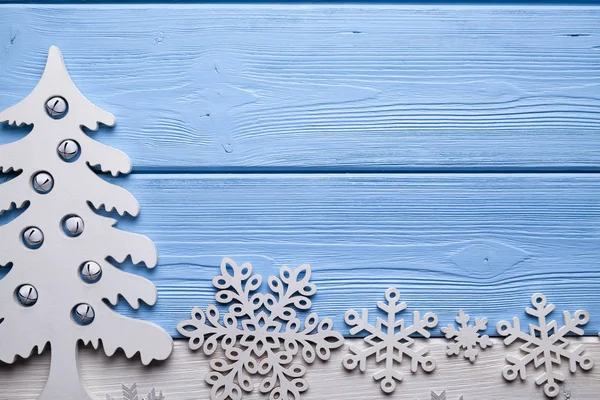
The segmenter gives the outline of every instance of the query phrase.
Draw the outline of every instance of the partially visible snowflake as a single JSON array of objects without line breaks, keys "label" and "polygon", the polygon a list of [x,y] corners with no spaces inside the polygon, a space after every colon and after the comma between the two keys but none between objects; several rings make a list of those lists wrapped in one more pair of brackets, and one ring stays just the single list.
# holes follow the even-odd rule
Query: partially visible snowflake
[{"label": "partially visible snowflake", "polygon": [[346,324],[351,325],[350,334],[355,335],[363,331],[370,334],[363,340],[370,346],[364,349],[353,346],[349,347],[352,353],[344,357],[343,364],[346,369],[353,370],[358,366],[363,373],[366,369],[367,359],[374,354],[376,363],[385,362],[385,368],[374,373],[374,380],[381,380],[380,385],[382,390],[387,393],[393,392],[396,386],[396,381],[400,381],[404,378],[402,373],[394,369],[394,362],[401,363],[404,355],[408,356],[411,360],[411,371],[416,373],[419,364],[424,371],[429,372],[433,371],[437,365],[432,356],[426,356],[430,349],[426,346],[417,350],[413,348],[415,340],[410,336],[417,333],[426,338],[430,338],[430,332],[425,328],[434,328],[439,321],[435,313],[427,312],[422,319],[419,311],[413,311],[413,325],[406,326],[404,319],[396,320],[396,314],[406,309],[407,305],[403,302],[397,304],[401,293],[395,288],[390,288],[385,293],[386,303],[378,301],[378,308],[387,313],[387,321],[377,317],[375,326],[369,323],[368,310],[363,308],[361,316],[356,310],[349,310],[345,315]]},{"label": "partially visible snowflake", "polygon": [[318,356],[322,360],[329,359],[331,350],[343,345],[343,336],[332,329],[332,320],[326,317],[320,322],[316,313],[309,314],[302,325],[294,310],[308,310],[311,306],[310,296],[316,293],[316,286],[310,282],[311,271],[309,265],[303,265],[293,270],[286,266],[280,268],[280,277],[270,276],[267,283],[272,293],[256,293],[262,282],[261,275],[251,275],[252,267],[249,262],[238,266],[232,259],[224,258],[221,263],[221,275],[213,278],[213,285],[219,290],[215,297],[217,302],[230,305],[221,324],[218,308],[212,304],[208,306],[206,314],[199,308],[194,308],[191,313],[192,319],[182,321],[177,328],[182,335],[189,338],[189,345],[192,350],[203,348],[205,355],[212,355],[220,343],[226,357],[212,360],[210,364],[213,371],[207,374],[206,381],[212,386],[211,399],[229,399],[238,400],[242,398],[242,391],[250,392],[253,388],[251,376],[257,374],[263,376],[258,389],[263,393],[270,393],[270,399],[286,400],[290,399],[299,400],[300,394],[308,389],[308,381],[302,377],[306,374],[306,365],[293,364],[294,357],[300,350],[305,363],[312,364]]},{"label": "partially visible snowflake", "polygon": [[[431,391],[431,400],[447,400],[447,398],[446,391],[441,392],[443,393],[437,394],[433,391]],[[459,399],[459,400],[463,400],[463,396],[462,395]]]},{"label": "partially visible snowflake", "polygon": [[506,336],[504,343],[509,345],[518,339],[525,342],[519,349],[527,354],[521,358],[507,355],[506,360],[512,365],[505,366],[502,373],[505,379],[511,381],[520,376],[523,381],[527,377],[526,366],[533,362],[535,369],[543,365],[546,371],[535,379],[537,385],[544,384],[544,393],[549,397],[556,397],[559,393],[558,382],[564,381],[565,376],[555,368],[560,364],[563,358],[568,359],[571,373],[576,373],[578,363],[582,370],[590,370],[595,363],[590,355],[582,356],[585,349],[582,345],[571,349],[569,347],[570,341],[566,338],[567,334],[583,335],[584,331],[579,326],[585,325],[589,320],[589,312],[582,310],[576,311],[573,319],[568,311],[563,311],[564,325],[559,328],[555,320],[547,322],[546,318],[556,307],[552,304],[547,305],[546,298],[543,294],[537,293],[532,296],[531,301],[534,308],[525,308],[526,313],[538,318],[538,325],[529,324],[529,333],[521,332],[519,318],[514,317],[512,323],[505,321],[500,321],[497,325],[497,331],[502,336]]},{"label": "partially visible snowflake", "polygon": [[[137,386],[135,382],[131,387],[127,387],[126,385],[122,385],[123,396],[123,400],[165,400],[162,391],[157,395],[154,387],[148,394],[146,398],[138,396]],[[115,400],[112,396],[106,395],[106,400]]]},{"label": "partially visible snowflake", "polygon": [[488,335],[481,336],[479,332],[487,330],[487,318],[480,319],[476,317],[474,325],[469,325],[470,316],[464,313],[463,310],[459,310],[458,316],[455,319],[458,325],[458,331],[455,326],[451,324],[441,329],[447,339],[454,339],[456,343],[448,344],[447,349],[447,355],[458,355],[461,349],[465,349],[464,356],[474,363],[479,352],[477,346],[484,350],[487,346],[492,346],[492,342]]}]

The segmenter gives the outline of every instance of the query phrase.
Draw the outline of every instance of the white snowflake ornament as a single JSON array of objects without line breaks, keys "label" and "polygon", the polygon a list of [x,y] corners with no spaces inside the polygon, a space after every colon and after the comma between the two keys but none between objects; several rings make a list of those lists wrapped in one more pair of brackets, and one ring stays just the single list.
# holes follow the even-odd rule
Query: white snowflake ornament
[{"label": "white snowflake ornament", "polygon": [[[135,383],[130,387],[125,386],[127,385],[122,385],[122,390],[123,400],[166,400],[161,390],[157,395],[155,387],[151,390],[146,397],[141,397],[138,395],[137,384]],[[117,400],[109,395],[106,395],[106,400]]]},{"label": "white snowflake ornament", "polygon": [[563,312],[564,320],[564,325],[559,328],[555,320],[548,322],[546,318],[556,307],[552,304],[547,304],[546,298],[543,294],[537,293],[532,296],[531,301],[534,308],[525,308],[526,313],[537,318],[538,325],[529,324],[529,334],[521,331],[519,318],[514,317],[512,323],[505,321],[500,321],[497,325],[497,330],[500,335],[506,337],[504,341],[505,345],[509,345],[518,340],[525,342],[519,349],[527,355],[520,358],[508,355],[506,359],[511,365],[504,367],[502,373],[505,379],[510,381],[514,380],[519,376],[524,381],[527,376],[527,367],[531,362],[536,369],[543,365],[545,372],[538,376],[535,381],[537,385],[544,384],[544,393],[549,397],[556,397],[559,393],[558,382],[564,381],[565,377],[557,368],[563,358],[569,360],[570,372],[575,373],[578,365],[584,370],[590,370],[594,364],[593,358],[588,355],[583,355],[585,348],[581,346],[570,349],[570,342],[565,336],[569,334],[583,335],[584,331],[579,327],[589,322],[589,312],[582,310],[576,311],[573,318],[568,310]]},{"label": "white snowflake ornament", "polygon": [[[431,391],[431,400],[448,400],[447,397],[446,391],[444,391],[439,394],[433,391]],[[463,396],[462,395],[459,399],[459,400],[463,400]]]},{"label": "white snowflake ornament", "polygon": [[[139,300],[153,306],[158,294],[151,281],[116,268],[108,259],[124,262],[130,255],[134,263],[143,262],[150,269],[157,264],[157,249],[148,237],[115,229],[116,220],[96,213],[99,209],[137,216],[140,205],[130,193],[98,176],[90,167],[96,166],[115,175],[131,172],[131,161],[124,153],[95,141],[83,132],[82,127],[97,131],[99,122],[112,127],[116,120],[111,114],[95,106],[80,93],[69,76],[58,48],[51,46],[42,78],[30,94],[18,104],[0,112],[0,122],[19,125],[33,125],[31,132],[21,140],[0,146],[0,171],[21,173],[0,186],[0,213],[15,207],[29,206],[22,214],[0,228],[0,266],[13,265],[6,276],[0,280],[0,362],[13,363],[18,356],[26,358],[36,351],[40,354],[50,343],[51,365],[46,385],[38,400],[83,400],[92,398],[80,381],[77,360],[78,342],[90,343],[97,349],[101,344],[108,357],[121,347],[129,358],[139,352],[144,365],[154,359],[165,360],[172,351],[173,343],[169,334],[155,324],[121,316],[107,302],[116,305],[120,295],[135,309],[139,308]],[[91,262],[99,266],[102,273],[91,280],[84,279],[84,265]],[[78,157],[64,158],[64,151],[77,151]],[[64,149],[59,146],[68,141],[78,144]]]},{"label": "white snowflake ornament", "polygon": [[270,393],[271,400],[299,400],[300,394],[308,389],[308,381],[303,378],[307,368],[301,364],[294,364],[294,357],[299,351],[307,364],[313,363],[317,357],[323,360],[329,359],[331,350],[343,345],[343,336],[332,329],[332,320],[326,317],[319,322],[316,312],[309,314],[302,325],[294,310],[308,310],[311,305],[310,297],[316,293],[316,286],[310,282],[311,271],[309,265],[302,265],[293,270],[286,266],[280,268],[280,277],[270,276],[267,282],[272,294],[256,293],[262,282],[261,275],[252,275],[252,267],[249,262],[238,266],[231,258],[224,258],[221,263],[221,275],[213,278],[213,285],[219,290],[215,297],[217,302],[230,305],[221,323],[219,312],[215,305],[209,305],[205,314],[200,308],[194,308],[191,313],[192,319],[182,321],[177,328],[182,335],[189,338],[189,346],[193,351],[202,348],[206,355],[212,355],[220,344],[226,357],[212,360],[210,364],[213,371],[206,376],[206,381],[212,386],[211,399],[227,399],[238,400],[242,398],[242,391],[249,392],[253,390],[252,375],[259,374],[262,378],[258,389],[263,393]]},{"label": "white snowflake ornament", "polygon": [[407,325],[403,319],[396,320],[396,315],[407,308],[406,302],[397,303],[401,293],[395,288],[390,288],[385,293],[386,303],[378,301],[378,308],[387,314],[387,320],[377,317],[376,325],[369,324],[368,309],[363,309],[361,316],[356,310],[349,310],[345,315],[345,322],[351,326],[350,334],[355,335],[364,331],[370,334],[363,340],[370,346],[365,349],[361,349],[355,346],[350,347],[351,354],[344,357],[343,364],[346,369],[353,370],[358,366],[363,373],[366,369],[367,359],[374,354],[376,363],[385,362],[385,367],[374,374],[374,380],[381,380],[380,386],[385,393],[392,393],[395,389],[397,381],[402,381],[403,377],[402,373],[394,369],[394,362],[401,363],[404,355],[412,359],[410,368],[413,373],[417,371],[419,366],[426,372],[432,372],[436,366],[436,362],[432,356],[426,356],[430,349],[426,347],[414,349],[415,341],[411,335],[418,334],[426,338],[430,338],[430,333],[427,329],[434,328],[438,322],[438,316],[431,312],[426,313],[422,319],[419,311],[413,311],[413,325]]},{"label": "white snowflake ornament", "polygon": [[479,352],[477,347],[483,349],[493,345],[488,335],[480,335],[480,332],[486,331],[488,318],[475,318],[475,325],[469,325],[470,316],[464,313],[463,310],[459,310],[458,316],[455,319],[458,325],[458,330],[453,324],[440,328],[447,339],[454,339],[455,343],[448,344],[447,349],[447,356],[458,355],[463,348],[464,350],[464,357],[473,363],[476,359]]}]

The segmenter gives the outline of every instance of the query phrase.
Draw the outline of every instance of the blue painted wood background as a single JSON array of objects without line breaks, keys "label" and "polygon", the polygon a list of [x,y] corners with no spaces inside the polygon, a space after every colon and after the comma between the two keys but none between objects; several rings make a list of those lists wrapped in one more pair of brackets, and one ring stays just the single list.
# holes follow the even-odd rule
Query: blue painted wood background
[{"label": "blue painted wood background", "polygon": [[[275,274],[281,264],[311,263],[318,290],[312,309],[334,318],[335,327],[347,333],[342,314],[349,308],[374,308],[388,286],[398,286],[410,310],[437,311],[441,326],[451,323],[459,308],[474,316],[488,316],[491,335],[497,321],[523,315],[532,293],[542,290],[559,310],[585,308],[593,314],[585,333],[595,336],[600,324],[600,7],[375,6],[181,5],[0,5],[0,108],[8,107],[27,95],[39,80],[50,44],[60,46],[75,83],[90,100],[117,116],[118,127],[91,134],[98,140],[129,153],[134,163],[134,175],[111,180],[133,192],[143,208],[138,219],[121,219],[120,228],[146,234],[157,243],[161,263],[151,272],[127,264],[123,267],[150,277],[159,289],[158,305],[135,312],[121,304],[118,311],[159,323],[175,335],[175,326],[196,305],[205,307],[215,294],[210,282],[223,255],[254,263],[256,273]],[[0,144],[22,137],[27,131],[1,126]],[[14,213],[0,217],[2,224],[15,217]]]}]

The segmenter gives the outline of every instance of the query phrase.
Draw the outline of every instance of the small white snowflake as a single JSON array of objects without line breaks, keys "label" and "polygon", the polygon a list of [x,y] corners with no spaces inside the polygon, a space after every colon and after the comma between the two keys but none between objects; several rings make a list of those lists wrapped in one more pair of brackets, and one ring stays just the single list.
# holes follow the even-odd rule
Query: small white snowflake
[{"label": "small white snowflake", "polygon": [[434,328],[439,321],[435,313],[427,312],[422,319],[419,311],[413,311],[413,325],[406,326],[404,319],[396,320],[396,315],[407,308],[407,304],[403,302],[397,304],[401,293],[395,288],[390,288],[385,293],[386,303],[378,301],[378,308],[387,313],[387,321],[377,317],[375,326],[369,323],[368,310],[363,308],[361,316],[356,310],[349,310],[345,315],[345,322],[351,326],[350,334],[355,335],[363,331],[370,334],[363,340],[370,346],[363,350],[354,346],[350,347],[351,354],[344,357],[343,364],[346,369],[353,370],[358,366],[361,371],[365,372],[367,359],[374,354],[376,363],[385,362],[385,368],[374,373],[374,380],[381,380],[380,385],[382,390],[387,393],[393,392],[396,386],[396,381],[400,381],[404,378],[401,372],[394,370],[394,362],[401,363],[404,354],[411,359],[411,372],[416,372],[419,365],[426,373],[435,370],[436,363],[433,357],[425,355],[431,350],[426,346],[417,350],[413,348],[415,340],[410,336],[417,333],[426,338],[430,337],[430,332],[425,328]]},{"label": "small white snowflake", "polygon": [[[437,394],[433,391],[431,391],[431,400],[447,400],[447,396],[446,391],[444,391],[439,394]],[[459,399],[459,400],[463,400],[463,396],[462,395]]]},{"label": "small white snowflake", "polygon": [[564,381],[565,376],[555,368],[560,364],[563,358],[568,360],[571,372],[576,373],[578,363],[582,370],[590,370],[595,363],[590,355],[582,356],[585,349],[582,345],[572,349],[568,348],[570,341],[566,338],[567,334],[583,335],[584,331],[579,326],[585,325],[589,320],[589,312],[582,310],[576,311],[573,318],[569,311],[564,311],[564,325],[559,328],[555,319],[549,322],[545,319],[556,307],[552,304],[547,305],[546,298],[543,294],[537,293],[532,296],[531,301],[534,308],[525,308],[526,313],[538,318],[538,325],[529,324],[530,333],[521,332],[519,318],[514,317],[512,323],[505,321],[500,321],[497,325],[497,331],[502,336],[507,336],[504,340],[505,345],[509,345],[515,341],[520,340],[526,342],[519,349],[527,354],[521,358],[507,355],[506,360],[512,365],[504,367],[502,374],[509,381],[515,380],[519,375],[522,380],[526,379],[527,374],[526,369],[528,364],[533,363],[535,369],[543,365],[546,371],[534,380],[539,385],[544,384],[544,393],[549,397],[556,397],[559,393],[558,382]]},{"label": "small white snowflake", "polygon": [[263,376],[258,389],[263,393],[270,393],[270,398],[279,400],[300,399],[300,393],[308,390],[308,381],[302,377],[306,374],[306,365],[293,364],[294,356],[300,351],[305,363],[312,364],[318,356],[322,360],[329,359],[331,350],[343,345],[343,336],[338,332],[332,330],[332,319],[324,318],[320,323],[316,313],[309,314],[302,325],[294,310],[308,310],[311,305],[310,297],[316,293],[316,286],[309,281],[311,273],[309,265],[303,265],[293,270],[286,266],[280,268],[280,277],[269,276],[268,285],[272,293],[264,294],[255,292],[261,287],[262,279],[260,275],[251,275],[252,267],[249,262],[238,266],[232,259],[224,258],[221,264],[221,275],[213,278],[213,285],[219,290],[215,297],[218,303],[231,305],[221,323],[217,306],[210,304],[205,314],[199,307],[192,310],[192,319],[183,321],[177,327],[179,332],[190,339],[188,344],[193,351],[202,347],[205,355],[212,355],[220,343],[226,357],[212,360],[210,364],[213,371],[207,374],[206,381],[212,386],[211,399],[229,399],[238,400],[242,398],[242,391],[250,392],[253,388],[252,375],[258,374]]},{"label": "small white snowflake", "polygon": [[486,331],[488,318],[480,319],[476,317],[474,325],[469,325],[470,316],[464,313],[463,310],[459,310],[458,316],[455,319],[458,325],[458,331],[455,326],[451,324],[441,329],[447,339],[454,339],[455,343],[448,344],[447,349],[447,356],[458,355],[461,349],[465,349],[464,353],[464,357],[474,362],[479,352],[477,346],[484,350],[487,346],[492,346],[492,342],[488,335],[480,335],[479,331]]},{"label": "small white snowflake", "polygon": [[[122,385],[123,400],[166,400],[162,392],[156,395],[156,391],[154,387],[148,394],[147,397],[138,397],[137,384],[135,383],[130,387],[125,386],[127,385]],[[116,400],[112,396],[106,395],[106,400]]]}]

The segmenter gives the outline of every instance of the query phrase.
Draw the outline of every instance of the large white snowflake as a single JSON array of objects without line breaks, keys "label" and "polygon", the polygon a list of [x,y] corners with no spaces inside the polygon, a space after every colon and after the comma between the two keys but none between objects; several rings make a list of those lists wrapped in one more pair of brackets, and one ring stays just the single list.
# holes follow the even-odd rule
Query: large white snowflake
[{"label": "large white snowflake", "polygon": [[579,326],[585,325],[589,320],[589,312],[582,310],[577,310],[572,318],[569,311],[564,311],[564,325],[559,328],[555,320],[548,322],[546,318],[556,307],[552,304],[547,304],[546,298],[543,294],[537,293],[532,296],[531,301],[534,308],[525,308],[526,313],[539,319],[537,325],[529,324],[529,334],[521,331],[519,318],[514,317],[512,323],[505,321],[500,321],[497,325],[497,331],[501,336],[505,336],[504,343],[509,345],[518,339],[525,342],[519,349],[527,354],[521,358],[507,355],[506,360],[512,365],[505,366],[502,373],[505,379],[511,381],[520,376],[522,380],[526,379],[527,373],[526,369],[528,364],[533,363],[535,368],[544,366],[545,372],[536,378],[535,382],[539,385],[544,384],[544,392],[549,397],[556,397],[559,392],[558,382],[564,381],[565,377],[557,368],[563,358],[568,360],[571,373],[576,372],[578,363],[582,370],[590,370],[594,364],[593,358],[588,355],[582,355],[585,350],[584,346],[578,346],[572,349],[569,347],[570,341],[566,338],[567,334],[583,335],[584,331]]},{"label": "large white snowflake", "polygon": [[229,399],[238,400],[242,398],[242,391],[250,392],[253,388],[251,376],[257,374],[263,376],[258,389],[263,393],[270,393],[270,399],[286,400],[290,399],[299,400],[300,394],[308,389],[308,382],[303,377],[307,371],[305,365],[294,363],[294,356],[300,351],[305,362],[311,365],[318,356],[321,360],[329,359],[331,350],[343,345],[343,336],[338,332],[332,330],[332,319],[324,318],[320,323],[316,313],[309,314],[302,325],[294,310],[308,310],[311,306],[310,296],[315,295],[317,288],[310,281],[311,271],[309,265],[302,265],[293,270],[286,266],[280,268],[280,277],[269,276],[268,285],[272,293],[265,294],[255,292],[261,287],[262,279],[260,275],[251,275],[252,267],[249,262],[239,266],[231,259],[225,257],[221,263],[221,275],[213,278],[213,285],[219,290],[215,297],[218,303],[231,305],[221,321],[216,305],[209,305],[205,314],[199,307],[192,310],[192,319],[182,321],[177,328],[182,335],[190,338],[189,345],[192,350],[203,348],[205,355],[212,355],[220,343],[226,357],[212,360],[210,364],[213,371],[207,374],[206,381],[212,386],[211,399]]},{"label": "large white snowflake", "polygon": [[411,360],[411,371],[416,372],[419,365],[426,373],[435,370],[436,363],[433,357],[425,355],[430,351],[429,347],[423,347],[417,350],[413,348],[415,340],[410,336],[417,333],[426,338],[431,335],[427,328],[434,328],[439,321],[435,313],[427,312],[422,319],[419,311],[413,311],[413,325],[407,326],[403,318],[396,321],[396,315],[407,308],[406,302],[397,303],[401,293],[395,288],[390,288],[385,293],[386,303],[378,301],[378,308],[387,313],[387,321],[377,316],[376,325],[369,324],[368,309],[363,309],[361,316],[356,310],[349,310],[345,315],[345,322],[351,326],[350,334],[355,335],[364,331],[370,334],[363,340],[370,346],[364,349],[353,346],[349,347],[352,353],[344,357],[343,364],[345,368],[352,370],[359,366],[361,371],[365,371],[368,358],[374,355],[376,363],[385,362],[385,368],[374,373],[374,380],[381,380],[380,385],[382,390],[387,393],[393,392],[396,386],[396,381],[400,381],[404,378],[402,373],[394,369],[394,362],[401,363],[404,355],[408,356]]},{"label": "large white snowflake", "polygon": [[493,344],[488,335],[480,335],[480,332],[486,331],[488,318],[476,318],[474,325],[469,325],[470,316],[464,313],[463,310],[459,310],[458,316],[455,319],[458,325],[458,329],[452,324],[442,328],[441,329],[447,339],[454,339],[454,343],[448,344],[447,349],[447,355],[458,355],[463,348],[464,350],[464,357],[474,362],[479,352],[477,347],[484,349]]}]

